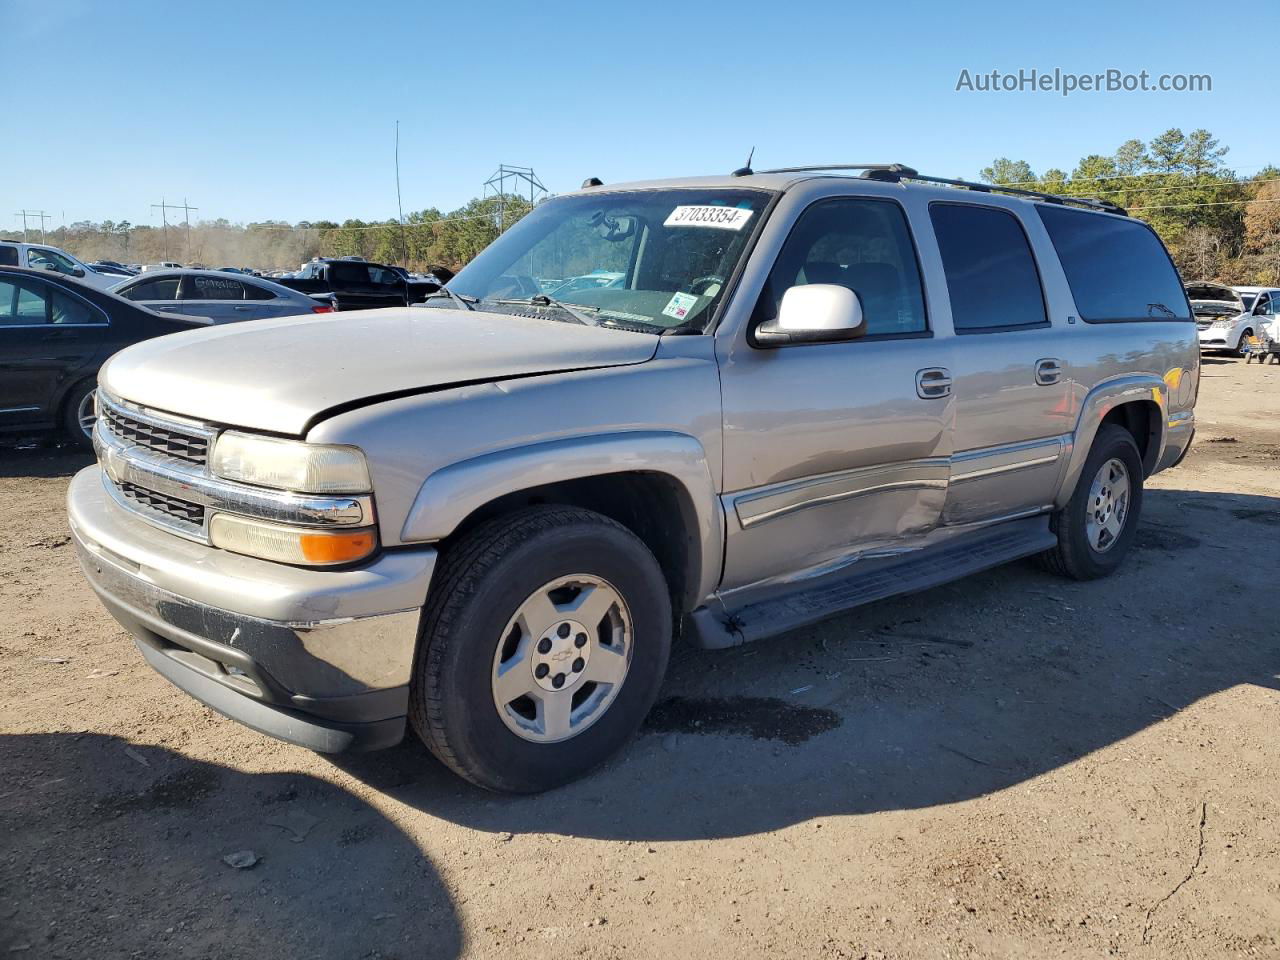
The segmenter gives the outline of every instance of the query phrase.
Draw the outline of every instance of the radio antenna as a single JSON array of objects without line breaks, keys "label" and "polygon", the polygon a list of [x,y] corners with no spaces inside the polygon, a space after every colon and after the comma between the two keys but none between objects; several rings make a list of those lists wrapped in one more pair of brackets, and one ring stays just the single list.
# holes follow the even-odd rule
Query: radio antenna
[{"label": "radio antenna", "polygon": [[739,177],[752,175],[753,171],[751,165],[754,154],[754,144],[750,150],[746,164],[742,167],[732,172],[731,176]]}]

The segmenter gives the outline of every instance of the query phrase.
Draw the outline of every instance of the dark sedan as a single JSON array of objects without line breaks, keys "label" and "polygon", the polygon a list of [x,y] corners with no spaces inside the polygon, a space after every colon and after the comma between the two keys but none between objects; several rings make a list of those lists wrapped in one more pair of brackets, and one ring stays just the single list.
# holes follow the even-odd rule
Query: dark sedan
[{"label": "dark sedan", "polygon": [[207,325],[208,320],[159,314],[115,295],[48,272],[14,267],[0,267],[0,431],[62,428],[74,441],[89,447],[94,415],[92,398],[98,370],[112,354],[129,345],[154,337]]}]

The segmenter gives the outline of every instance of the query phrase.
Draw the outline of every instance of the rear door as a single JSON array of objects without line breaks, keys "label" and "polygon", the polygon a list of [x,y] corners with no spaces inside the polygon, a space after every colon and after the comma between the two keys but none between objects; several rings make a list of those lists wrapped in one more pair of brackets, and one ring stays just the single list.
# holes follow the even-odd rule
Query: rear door
[{"label": "rear door", "polygon": [[1052,317],[1026,225],[1013,209],[965,202],[933,201],[928,208],[942,262],[955,335],[951,348],[955,398],[955,447],[944,519],[949,524],[983,521],[1034,510],[1052,503],[1076,415],[1070,384],[1065,316]]},{"label": "rear door", "polygon": [[926,312],[921,272],[906,213],[896,200],[870,195],[827,197],[806,205],[783,243],[755,307],[754,324],[774,317],[786,289],[808,283],[840,284],[859,294],[867,327],[866,337],[848,342],[799,344],[771,349],[753,346],[743,331],[718,346],[723,401],[724,505],[728,527],[723,589],[729,591],[825,568],[863,551],[901,547],[937,527],[945,497],[951,440],[952,398],[945,384],[948,340],[934,337]]},{"label": "rear door", "polygon": [[85,300],[59,287],[34,278],[0,275],[0,425],[52,421],[57,413],[56,404],[64,388],[84,374],[102,341],[107,321],[105,314]]}]

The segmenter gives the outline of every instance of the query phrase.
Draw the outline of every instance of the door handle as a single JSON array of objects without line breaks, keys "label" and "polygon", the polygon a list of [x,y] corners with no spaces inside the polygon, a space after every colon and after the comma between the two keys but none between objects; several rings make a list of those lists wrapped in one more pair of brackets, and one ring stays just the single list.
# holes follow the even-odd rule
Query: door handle
[{"label": "door handle", "polygon": [[1038,385],[1052,385],[1058,383],[1062,372],[1061,362],[1054,358],[1046,358],[1037,361],[1035,368],[1035,380]]},{"label": "door handle", "polygon": [[916,376],[916,385],[917,395],[923,399],[935,399],[950,396],[952,387],[952,380],[949,370],[945,368],[927,368],[917,371]]}]

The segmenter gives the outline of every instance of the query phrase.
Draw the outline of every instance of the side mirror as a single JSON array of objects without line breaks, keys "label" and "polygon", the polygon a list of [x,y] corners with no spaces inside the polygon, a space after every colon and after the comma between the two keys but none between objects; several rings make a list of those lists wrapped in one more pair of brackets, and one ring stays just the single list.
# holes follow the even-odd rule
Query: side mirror
[{"label": "side mirror", "polygon": [[71,273],[72,277],[83,278],[86,274],[85,268],[76,267]]},{"label": "side mirror", "polygon": [[790,287],[784,295],[776,318],[761,325],[754,330],[754,342],[761,347],[774,347],[794,344],[849,341],[864,336],[866,329],[862,306],[858,295],[848,288],[833,284],[809,284]]}]

